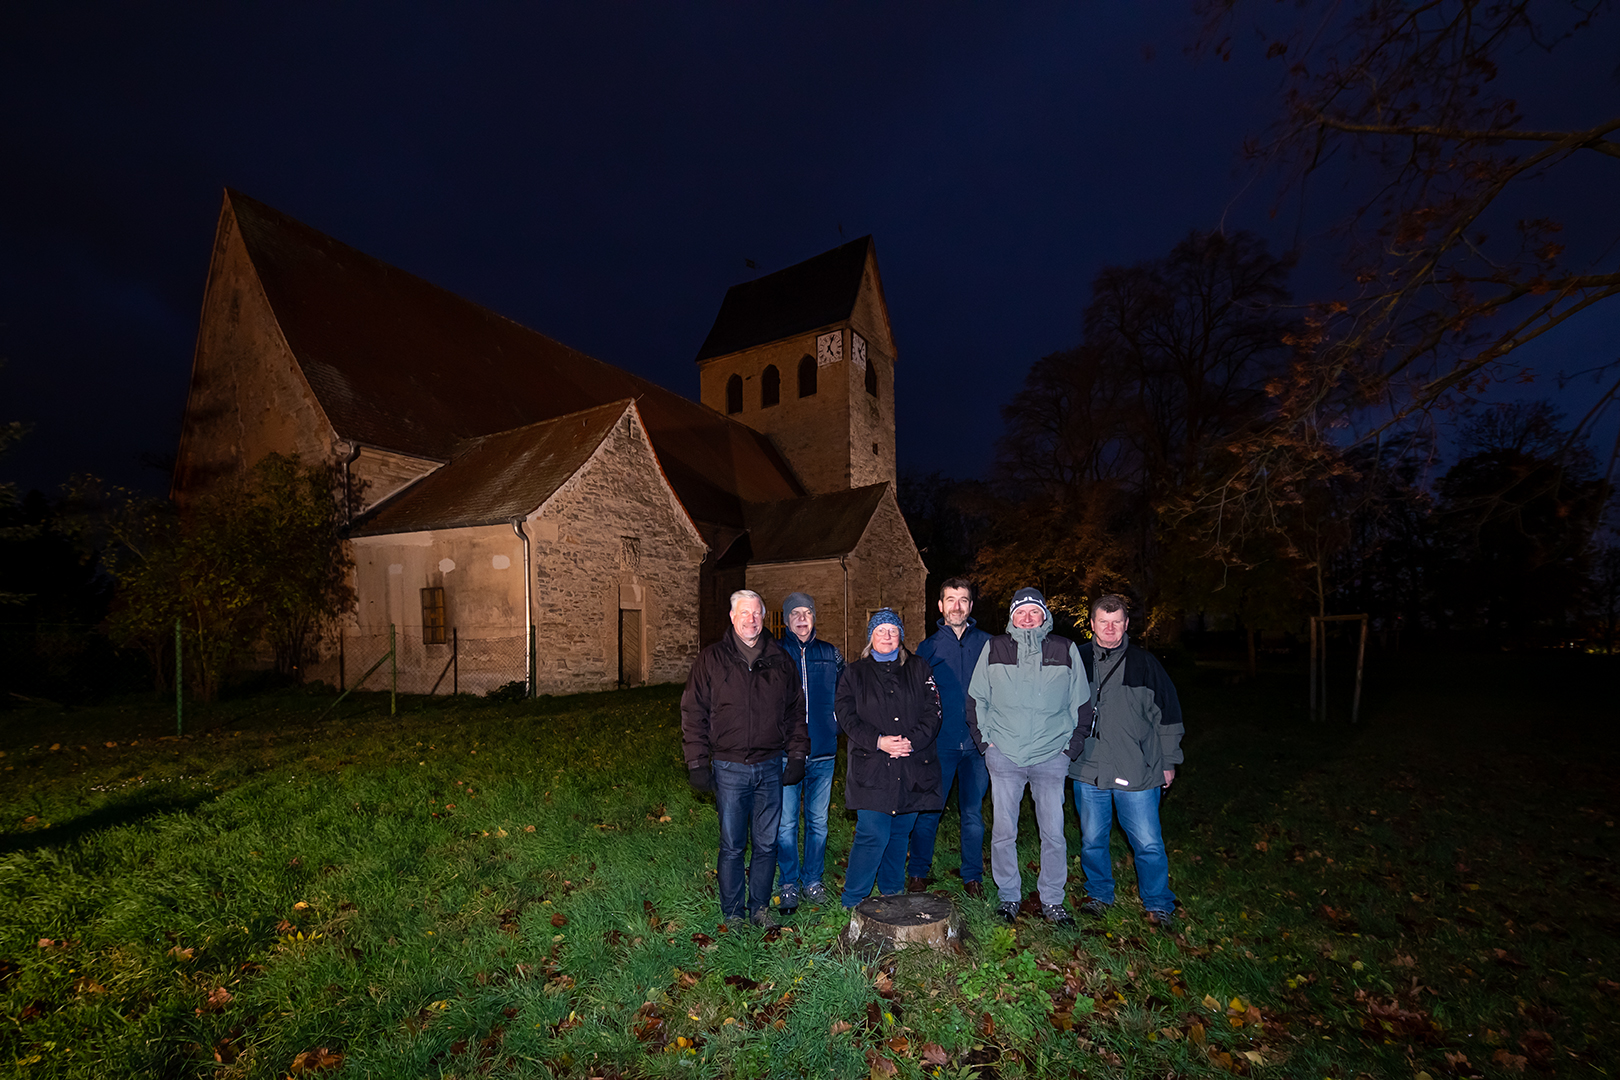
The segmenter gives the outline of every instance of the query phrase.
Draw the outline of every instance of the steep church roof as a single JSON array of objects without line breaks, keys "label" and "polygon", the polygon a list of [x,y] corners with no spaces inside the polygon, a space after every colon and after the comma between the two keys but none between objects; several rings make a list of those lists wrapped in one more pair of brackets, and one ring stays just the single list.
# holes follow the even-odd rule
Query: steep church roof
[{"label": "steep church roof", "polygon": [[885,482],[845,491],[751,505],[746,508],[750,563],[784,562],[836,557],[850,553],[859,543],[889,485]]},{"label": "steep church roof", "polygon": [[627,399],[634,399],[666,475],[693,520],[741,527],[744,503],[797,497],[804,493],[789,465],[764,435],[665,388],[593,358],[335,240],[256,200],[228,189],[223,213],[233,217],[277,324],[337,436],[390,451],[448,461],[471,440]]},{"label": "steep church roof", "polygon": [[696,358],[698,362],[815,329],[848,319],[853,311],[873,241],[868,235],[756,280],[735,285],[728,290],[715,321]]},{"label": "steep church roof", "polygon": [[581,412],[465,441],[453,451],[448,462],[381,505],[351,531],[353,536],[374,535],[501,524],[532,513],[560,488],[590,459],[621,417],[635,406],[627,399]]}]

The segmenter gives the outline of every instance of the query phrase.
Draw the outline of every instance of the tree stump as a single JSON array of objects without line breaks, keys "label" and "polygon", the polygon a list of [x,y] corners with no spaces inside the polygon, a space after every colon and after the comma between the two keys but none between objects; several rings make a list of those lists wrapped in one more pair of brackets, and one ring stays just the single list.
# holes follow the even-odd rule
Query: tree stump
[{"label": "tree stump", "polygon": [[931,893],[903,894],[870,898],[857,905],[853,910],[850,923],[841,936],[842,943],[848,947],[897,948],[920,945],[943,951],[956,951],[960,948],[961,926],[955,907],[948,899]]}]

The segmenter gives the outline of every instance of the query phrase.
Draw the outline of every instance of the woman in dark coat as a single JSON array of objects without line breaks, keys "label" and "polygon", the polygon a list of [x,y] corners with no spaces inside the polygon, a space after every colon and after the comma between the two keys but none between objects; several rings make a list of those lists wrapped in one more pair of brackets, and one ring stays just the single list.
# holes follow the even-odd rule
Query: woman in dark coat
[{"label": "woman in dark coat", "polygon": [[841,901],[849,909],[868,896],[875,881],[881,894],[890,895],[904,891],[904,865],[909,839],[918,813],[942,810],[941,770],[935,744],[941,724],[940,704],[929,663],[905,650],[900,619],[890,608],[877,610],[868,624],[868,643],[860,658],[846,667],[839,681],[835,707],[839,725],[847,735],[846,808],[857,812],[857,826]]}]

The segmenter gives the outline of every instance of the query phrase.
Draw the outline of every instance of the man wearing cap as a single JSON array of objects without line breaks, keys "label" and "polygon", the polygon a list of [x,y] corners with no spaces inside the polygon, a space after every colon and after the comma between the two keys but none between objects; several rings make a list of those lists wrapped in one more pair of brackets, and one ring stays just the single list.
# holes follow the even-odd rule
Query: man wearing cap
[{"label": "man wearing cap", "polygon": [[1134,853],[1138,893],[1149,921],[1166,928],[1173,926],[1176,898],[1170,887],[1168,861],[1159,819],[1160,796],[1173,782],[1182,760],[1183,719],[1177,691],[1158,659],[1128,637],[1128,606],[1121,596],[1110,594],[1095,601],[1091,610],[1092,643],[1082,654],[1092,680],[1096,721],[1080,757],[1069,767],[1082,829],[1082,862],[1088,895],[1080,910],[1090,916],[1104,917],[1116,898],[1109,845],[1116,814]]},{"label": "man wearing cap", "polygon": [[[822,882],[831,791],[838,741],[838,729],[834,706],[838,680],[846,665],[838,648],[815,635],[816,606],[813,597],[803,592],[792,592],[782,601],[785,626],[781,643],[797,669],[804,697],[811,746],[802,782],[783,786],[781,819],[777,836],[777,865],[780,872],[779,911],[785,915],[795,912],[801,896],[813,903],[824,904],[830,899]],[[806,827],[801,859],[798,833],[801,810]]]},{"label": "man wearing cap", "polygon": [[[952,577],[940,586],[938,630],[922,642],[915,654],[930,662],[942,706],[942,727],[936,744],[942,771],[942,798],[948,798],[953,781],[958,789],[961,852],[960,873],[965,892],[975,898],[983,896],[983,800],[990,783],[983,757],[966,725],[967,686],[978,660],[991,635],[978,627],[971,617],[975,586],[968,578]],[[928,886],[936,836],[942,814],[919,814],[912,836],[908,865],[907,891],[923,892]]]},{"label": "man wearing cap", "polygon": [[1063,807],[1065,781],[1072,761],[1079,756],[1091,719],[1090,689],[1078,647],[1067,639],[1050,633],[1052,620],[1043,595],[1034,588],[1019,588],[1011,601],[1009,632],[991,638],[977,662],[967,690],[966,721],[990,774],[993,815],[990,869],[999,894],[998,915],[1010,923],[1016,920],[1023,894],[1016,847],[1018,814],[1026,785],[1031,791],[1041,843],[1037,885],[1042,915],[1053,924],[1072,925],[1074,921],[1064,905],[1067,863]]},{"label": "man wearing cap", "polygon": [[[700,791],[715,791],[720,833],[717,873],[722,914],[728,925],[748,920],[767,929],[776,925],[770,909],[783,785],[801,782],[810,745],[801,685],[789,655],[764,629],[764,606],[757,592],[740,589],[731,596],[730,629],[721,640],[703,649],[693,665],[681,703],[683,749],[691,786]],[[753,855],[744,883],[744,848],[751,843]]]}]

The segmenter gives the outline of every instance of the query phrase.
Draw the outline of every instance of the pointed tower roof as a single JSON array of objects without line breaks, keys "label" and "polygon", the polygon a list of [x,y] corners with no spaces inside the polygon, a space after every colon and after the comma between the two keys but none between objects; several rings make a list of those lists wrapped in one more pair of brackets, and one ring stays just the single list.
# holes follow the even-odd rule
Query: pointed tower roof
[{"label": "pointed tower roof", "polygon": [[872,237],[867,235],[794,265],[749,282],[734,285],[728,290],[714,323],[696,358],[697,363],[849,319],[854,309],[868,259],[876,254]]}]

